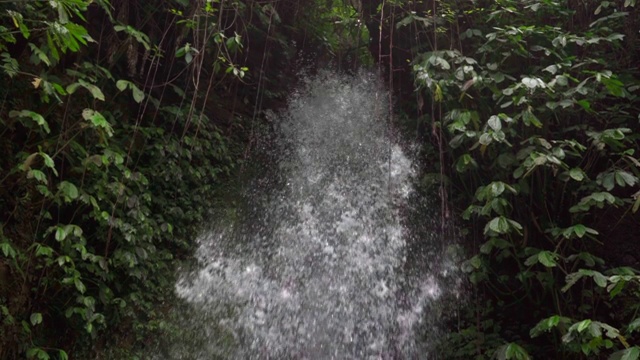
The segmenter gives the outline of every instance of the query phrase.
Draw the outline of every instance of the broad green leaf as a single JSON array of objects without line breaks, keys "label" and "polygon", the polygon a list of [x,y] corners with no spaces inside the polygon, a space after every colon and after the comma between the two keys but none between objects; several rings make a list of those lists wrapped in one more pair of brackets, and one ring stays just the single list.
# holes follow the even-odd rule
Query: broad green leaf
[{"label": "broad green leaf", "polygon": [[59,226],[56,227],[55,238],[58,241],[63,241],[68,235],[67,228],[59,225]]},{"label": "broad green leaf", "polygon": [[586,266],[591,267],[595,266],[597,264],[595,263],[603,264],[604,262],[605,261],[587,252],[579,252],[581,253],[571,255],[567,257],[567,261],[574,261],[578,259],[583,261]]},{"label": "broad green leaf", "polygon": [[37,180],[39,182],[46,185],[48,182],[48,180],[46,176],[42,171],[34,169],[32,169],[27,172],[27,178],[29,179],[33,178]]},{"label": "broad green leaf", "polygon": [[579,168],[572,168],[569,172],[570,177],[575,180],[578,181],[582,181],[584,178],[584,172]]},{"label": "broad green leaf", "polygon": [[578,101],[577,102],[583,109],[588,111],[591,110],[591,104],[588,100],[584,99]]},{"label": "broad green leaf", "polygon": [[586,329],[591,325],[592,321],[591,319],[586,319],[578,323],[576,328],[579,333],[582,332]]},{"label": "broad green leaf", "polygon": [[586,228],[585,226],[581,224],[577,224],[572,227],[573,231],[578,237],[578,238],[582,238],[586,233]]},{"label": "broad green leaf", "polygon": [[145,97],[144,92],[138,88],[138,87],[133,84],[131,84],[131,88],[134,100],[135,101],[140,104]]},{"label": "broad green leaf", "polygon": [[[38,47],[34,44],[29,42],[29,46],[31,50],[39,61],[41,61],[47,65],[47,66],[51,66],[51,62],[45,52],[44,52]],[[32,60],[34,59],[32,56]],[[38,65],[38,63],[35,64]]]},{"label": "broad green leaf", "polygon": [[525,266],[530,266],[534,265],[539,262],[539,259],[538,254],[534,254],[536,255],[532,255],[527,258],[524,263]]},{"label": "broad green leaf", "polygon": [[57,171],[56,171],[54,162],[52,158],[46,153],[42,152],[39,152],[39,155],[43,158],[45,166],[46,166],[54,171],[53,172],[57,175]]},{"label": "broad green leaf", "polygon": [[113,136],[113,130],[110,124],[102,114],[97,111],[88,108],[84,109],[82,114],[84,119],[91,122],[95,127],[102,128],[107,134],[107,136]]},{"label": "broad green leaf", "polygon": [[498,116],[494,115],[490,117],[487,123],[488,123],[489,127],[495,131],[497,131],[501,130],[502,126],[501,122]]},{"label": "broad green leaf", "polygon": [[36,256],[42,256],[51,257],[53,253],[53,249],[51,247],[44,245],[38,243],[36,246],[36,253],[35,251]]},{"label": "broad green leaf", "polygon": [[450,65],[444,58],[437,56],[433,55],[429,60],[430,63],[435,66],[439,66],[439,67],[444,70],[448,70],[452,67]]},{"label": "broad green leaf", "polygon": [[622,170],[619,170],[615,172],[616,183],[618,184],[618,185],[623,187],[628,185],[629,186],[634,186],[637,182],[638,184],[638,178],[630,173],[626,171]]},{"label": "broad green leaf", "polygon": [[499,360],[508,360],[512,359],[519,360],[529,360],[530,358],[528,354],[525,349],[515,343],[509,343],[499,347],[493,356]]},{"label": "broad green leaf", "polygon": [[492,137],[493,139],[499,142],[504,142],[506,138],[506,134],[502,131],[500,130],[493,132]]},{"label": "broad green leaf", "polygon": [[581,224],[578,224],[566,229],[569,230],[569,236],[565,236],[565,238],[571,238],[570,233],[574,233],[578,238],[582,238],[586,233],[586,228],[585,226]]},{"label": "broad green leaf", "polygon": [[76,83],[69,84],[66,88],[66,92],[69,94],[73,94],[79,88],[81,84],[78,82],[74,82]]},{"label": "broad green leaf", "polygon": [[100,88],[99,89],[96,85],[83,81],[85,80],[79,79],[79,83],[88,90],[89,90],[93,97],[98,100],[105,101],[105,97]]},{"label": "broad green leaf", "polygon": [[17,111],[13,110],[9,112],[9,116],[12,117],[29,118],[31,119],[44,129],[47,134],[51,132],[48,124],[43,116],[33,111],[27,110]]},{"label": "broad green leaf", "polygon": [[477,163],[470,154],[463,154],[458,160],[456,164],[456,170],[459,172],[463,172],[469,169],[469,168],[473,168],[477,167]]},{"label": "broad green leaf", "polygon": [[546,267],[553,267],[557,266],[557,264],[556,260],[558,256],[556,253],[548,251],[541,251],[538,255],[538,259],[540,263]]},{"label": "broad green leaf", "polygon": [[492,138],[490,134],[488,133],[483,133],[480,137],[479,139],[479,143],[486,146],[487,145],[488,145],[492,142]]},{"label": "broad green leaf", "polygon": [[4,256],[8,258],[14,258],[17,256],[17,252],[15,250],[11,245],[9,242],[4,242],[0,243],[0,249],[1,249]]},{"label": "broad green leaf", "polygon": [[504,81],[505,80],[505,76],[504,73],[498,72],[494,73],[492,73],[491,76],[496,83],[500,83]]},{"label": "broad green leaf", "polygon": [[623,97],[625,96],[624,89],[624,84],[618,80],[611,78],[602,77],[600,81],[603,85],[604,84],[607,89],[611,95],[613,95],[617,97]]},{"label": "broad green leaf", "polygon": [[505,184],[502,182],[498,181],[496,182],[492,182],[489,186],[490,192],[491,190],[491,196],[493,197],[497,197],[501,195],[504,191],[505,189]]},{"label": "broad green leaf", "polygon": [[477,269],[480,268],[481,264],[482,264],[481,259],[481,258],[477,256],[473,256],[469,261],[469,262],[473,267]]},{"label": "broad green leaf", "polygon": [[30,320],[31,324],[35,326],[36,325],[42,323],[43,317],[41,313],[32,313],[30,316]]},{"label": "broad green leaf", "polygon": [[516,221],[511,219],[507,219],[508,222],[511,228],[516,230],[516,232],[520,233],[523,228],[521,224]]},{"label": "broad green leaf", "polygon": [[[589,335],[590,335],[595,338],[600,338],[602,335],[602,328],[600,323],[598,322],[593,322],[589,325],[588,330]],[[588,349],[591,350],[592,348]]]},{"label": "broad green leaf", "polygon": [[84,293],[86,290],[86,288],[82,281],[78,278],[75,278],[74,280],[74,284],[76,288],[80,293],[84,294]]},{"label": "broad green leaf", "polygon": [[119,80],[116,82],[116,86],[118,90],[123,91],[129,86],[130,82],[126,80]]},{"label": "broad green leaf", "polygon": [[503,234],[509,232],[509,224],[506,218],[502,216],[500,216],[493,219],[486,225],[484,233],[487,234],[490,230],[494,232],[499,234]]},{"label": "broad green leaf", "polygon": [[509,359],[521,359],[519,360],[529,359],[529,357],[525,349],[520,346],[514,343],[510,343],[507,347],[506,352],[505,350],[506,358]]},{"label": "broad green leaf", "polygon": [[94,98],[98,100],[105,101],[105,97],[100,88],[95,85],[88,82],[82,79],[79,79],[78,82],[73,83],[67,86],[66,91],[69,94],[74,94],[78,87],[82,86],[90,92]]},{"label": "broad green leaf", "polygon": [[51,359],[47,352],[40,348],[29,348],[26,353],[27,358],[32,359],[32,358],[36,358],[39,360],[47,360]]},{"label": "broad green leaf", "polygon": [[544,82],[538,78],[524,77],[521,81],[526,87],[530,89],[534,89],[540,87],[545,87]]},{"label": "broad green leaf", "polygon": [[600,287],[605,288],[607,285],[607,279],[602,273],[595,271],[594,270],[593,277],[593,278],[596,284]]},{"label": "broad green leaf", "polygon": [[606,330],[606,336],[612,339],[619,338],[620,334],[619,330],[605,323],[599,323],[602,328]]},{"label": "broad green leaf", "polygon": [[61,192],[65,197],[65,200],[69,202],[69,201],[74,200],[78,198],[79,194],[77,187],[72,183],[67,181],[62,181],[58,186],[58,187]]},{"label": "broad green leaf", "polygon": [[568,84],[568,80],[566,76],[562,75],[557,75],[555,79],[556,83],[561,86],[567,86]]},{"label": "broad green leaf", "polygon": [[[4,52],[0,54],[2,58],[3,65],[1,66],[6,74],[11,78],[15,76],[19,73],[20,69],[18,61],[14,58],[12,58],[10,54],[6,52]],[[0,30],[3,28],[0,24]]]},{"label": "broad green leaf", "polygon": [[66,225],[65,228],[66,228],[68,233],[72,233],[73,235],[77,237],[81,237],[83,233],[83,231],[81,227],[76,225],[70,224],[71,225]]},{"label": "broad green leaf", "polygon": [[[548,318],[542,320],[538,322],[538,323],[535,327],[531,329],[530,334],[531,337],[534,338],[540,335],[541,333],[549,331],[555,327],[560,323],[561,318],[559,315],[555,315]],[[566,318],[565,319],[566,322]]]},{"label": "broad green leaf", "polygon": [[607,290],[610,294],[610,298],[612,299],[622,292],[623,289],[625,288],[626,282],[625,280],[620,280],[613,282],[607,287]]}]

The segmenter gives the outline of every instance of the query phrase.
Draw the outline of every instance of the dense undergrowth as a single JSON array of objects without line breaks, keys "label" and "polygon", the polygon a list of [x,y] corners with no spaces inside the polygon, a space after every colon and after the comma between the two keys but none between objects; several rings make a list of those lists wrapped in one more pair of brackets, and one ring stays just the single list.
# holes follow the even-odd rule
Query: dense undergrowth
[{"label": "dense undergrowth", "polygon": [[389,38],[412,52],[411,69],[418,99],[404,107],[423,115],[434,148],[428,162],[439,156],[435,169],[439,174],[445,215],[449,203],[456,205],[453,213],[462,217],[469,259],[461,265],[469,277],[469,297],[451,322],[450,335],[441,342],[438,353],[442,359],[496,358],[500,359],[557,358],[569,359],[592,358],[637,359],[640,355],[640,281],[639,232],[640,120],[638,36],[639,16],[635,1],[498,1],[390,2],[397,15],[386,20]]},{"label": "dense undergrowth", "polygon": [[174,303],[175,268],[194,252],[194,240],[216,203],[228,199],[228,186],[243,169],[243,159],[253,150],[255,129],[268,125],[262,109],[281,107],[295,75],[296,54],[317,55],[317,67],[337,59],[349,67],[368,60],[364,26],[352,26],[357,18],[355,9],[340,2],[304,1],[159,0],[155,1],[60,0],[0,3],[0,76],[4,86],[0,88],[0,167],[0,359],[35,358],[126,358],[150,356],[148,350],[163,333],[180,333],[167,319]]}]

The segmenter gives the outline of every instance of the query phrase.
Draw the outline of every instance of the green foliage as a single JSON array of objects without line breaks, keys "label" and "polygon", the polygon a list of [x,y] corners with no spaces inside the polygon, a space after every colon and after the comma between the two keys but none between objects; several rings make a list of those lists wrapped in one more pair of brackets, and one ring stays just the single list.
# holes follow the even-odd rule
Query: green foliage
[{"label": "green foliage", "polygon": [[[312,55],[327,62],[332,61],[340,68],[349,70],[359,66],[373,66],[373,60],[368,49],[369,39],[371,35],[362,18],[362,14],[357,10],[358,2],[339,0],[312,0],[307,6],[314,10],[305,13],[297,19],[299,28],[303,28],[309,33],[307,41],[311,42]],[[326,66],[320,61],[317,66]]]},{"label": "green foliage", "polygon": [[[508,358],[556,358],[573,358],[607,354],[615,358],[637,358],[638,336],[624,330],[637,315],[640,296],[637,268],[619,267],[625,249],[610,246],[632,246],[637,240],[638,183],[640,174],[638,120],[640,82],[631,57],[625,56],[625,48],[638,49],[624,23],[637,23],[638,11],[631,2],[604,2],[575,7],[569,2],[504,0],[481,7],[442,1],[435,9],[407,14],[397,27],[422,27],[429,47],[422,47],[413,58],[412,66],[418,91],[431,99],[434,134],[440,131],[450,146],[443,154],[451,165],[445,171],[454,187],[461,190],[455,202],[463,205],[462,216],[481,231],[484,241],[470,249],[470,259],[462,265],[472,283],[487,297],[503,303],[504,312],[494,309],[485,315],[492,318],[501,326],[480,328],[473,321],[447,341],[455,343],[463,332],[477,338],[491,332],[503,340],[499,343],[479,342],[465,354],[449,352],[447,358],[462,358],[466,356]],[[626,240],[613,238],[626,232],[630,237]],[[445,342],[444,350],[453,348]]]},{"label": "green foliage", "polygon": [[[48,2],[7,2],[0,5],[3,21],[0,38],[1,75],[2,79],[0,118],[0,148],[2,152],[0,188],[0,358],[66,359],[71,356],[88,359],[91,347],[105,343],[118,346],[128,356],[150,343],[167,328],[165,317],[172,302],[175,267],[193,251],[193,239],[208,212],[221,180],[234,172],[248,136],[235,135],[234,127],[243,127],[252,110],[234,110],[231,120],[211,113],[227,90],[208,91],[215,86],[237,89],[241,78],[249,74],[249,68],[240,65],[243,40],[239,26],[233,36],[224,31],[233,27],[240,5],[206,1],[187,19],[169,2],[156,2],[153,8],[142,2],[126,2],[144,12],[146,17],[161,16],[171,27],[160,32],[154,21],[126,24],[123,5],[101,1],[64,0]],[[175,55],[183,38],[198,46],[197,51],[188,50],[192,61],[181,62]],[[213,64],[196,57],[208,52],[213,53]],[[199,31],[215,34],[202,42]],[[215,14],[219,22],[199,21]],[[159,85],[158,74],[172,80]],[[163,96],[167,89],[180,97]],[[223,64],[232,77],[219,70]],[[143,66],[147,78],[139,78]]]}]

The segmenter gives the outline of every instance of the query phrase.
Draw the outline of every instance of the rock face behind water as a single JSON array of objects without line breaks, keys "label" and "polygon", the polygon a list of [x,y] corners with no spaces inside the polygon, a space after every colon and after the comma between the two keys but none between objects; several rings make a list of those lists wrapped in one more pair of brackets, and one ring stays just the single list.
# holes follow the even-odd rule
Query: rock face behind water
[{"label": "rock face behind water", "polygon": [[[213,225],[212,231],[201,237],[197,270],[184,273],[176,288],[176,293],[190,305],[188,325],[199,340],[172,352],[174,359],[422,359],[429,340],[417,330],[425,327],[431,306],[441,293],[437,273],[443,266],[414,266],[408,263],[408,252],[417,251],[434,252],[411,244],[434,241],[430,238],[417,240],[406,225],[406,210],[413,192],[414,168],[400,147],[389,139],[387,94],[372,74],[344,77],[324,74],[308,80],[290,97],[288,110],[274,119],[277,134],[266,150],[277,159],[276,170],[253,183],[247,194],[250,209],[235,224]],[[424,262],[435,262],[439,255],[419,257],[414,253],[409,257]]]}]

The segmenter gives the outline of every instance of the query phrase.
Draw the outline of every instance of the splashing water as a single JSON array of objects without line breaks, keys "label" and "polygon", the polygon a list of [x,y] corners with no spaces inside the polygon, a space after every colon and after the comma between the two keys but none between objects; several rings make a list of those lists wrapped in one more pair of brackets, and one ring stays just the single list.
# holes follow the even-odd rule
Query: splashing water
[{"label": "splashing water", "polygon": [[184,274],[176,286],[177,294],[194,308],[192,321],[203,341],[184,358],[265,359],[401,359],[424,358],[424,340],[416,331],[428,317],[427,310],[441,292],[436,275],[407,265],[412,247],[403,209],[407,209],[415,175],[411,162],[388,136],[387,95],[374,76],[340,77],[326,74],[306,81],[302,89],[291,96],[287,112],[274,120],[277,135],[267,151],[278,157],[276,171],[255,181],[248,192],[252,207],[237,223],[218,226],[200,239],[197,270]]}]

